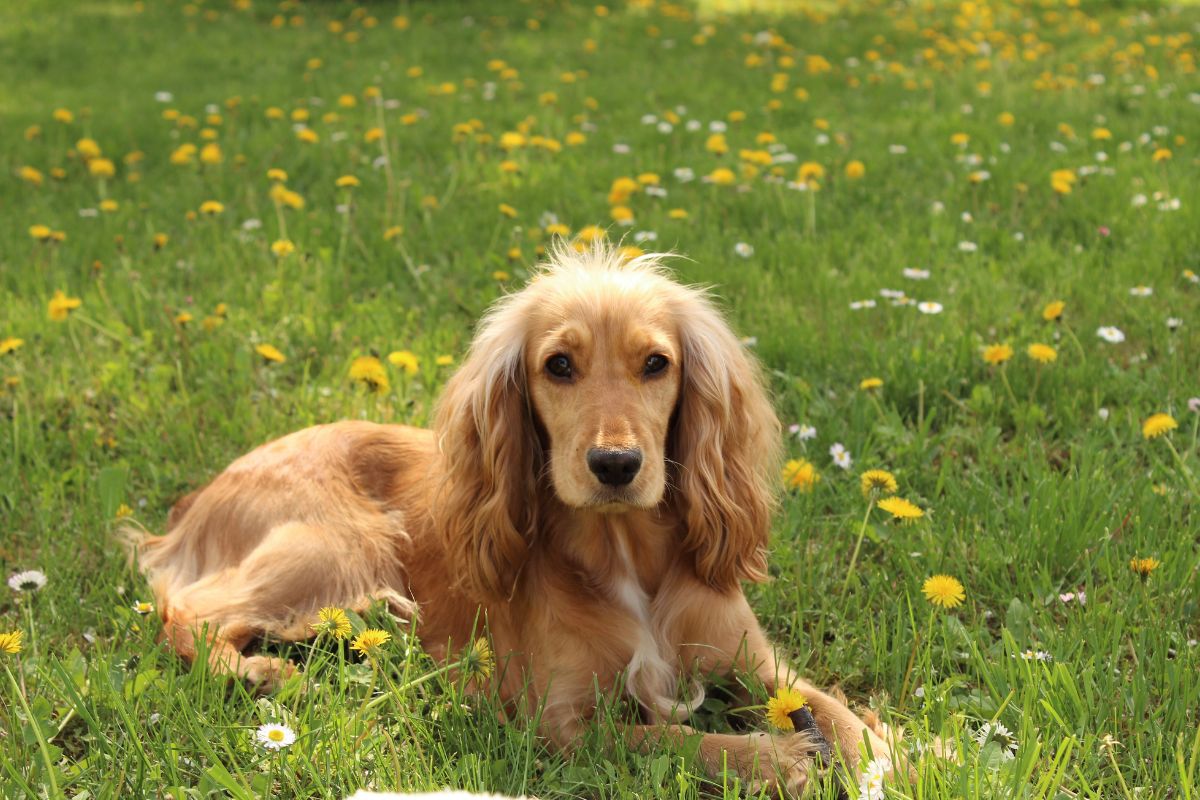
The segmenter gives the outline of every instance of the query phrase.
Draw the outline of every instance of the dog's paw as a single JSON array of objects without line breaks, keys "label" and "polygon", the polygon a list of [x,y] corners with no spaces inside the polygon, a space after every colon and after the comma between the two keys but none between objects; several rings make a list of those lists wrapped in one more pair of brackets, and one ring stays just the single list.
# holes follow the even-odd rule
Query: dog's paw
[{"label": "dog's paw", "polygon": [[802,734],[786,734],[782,735],[758,734],[751,737],[756,749],[755,765],[750,775],[743,776],[748,779],[747,788],[750,793],[759,794],[765,789],[769,795],[800,798],[812,789],[816,789],[828,780],[832,780],[832,760],[827,742]]},{"label": "dog's paw", "polygon": [[289,678],[297,672],[297,668],[292,661],[268,656],[250,656],[242,659],[239,671],[245,679],[249,683],[259,692],[268,693],[276,690]]}]

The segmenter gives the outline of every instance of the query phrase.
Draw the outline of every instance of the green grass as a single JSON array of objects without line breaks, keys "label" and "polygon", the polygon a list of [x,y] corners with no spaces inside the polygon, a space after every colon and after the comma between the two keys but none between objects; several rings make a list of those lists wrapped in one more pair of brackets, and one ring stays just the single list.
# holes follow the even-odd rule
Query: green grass
[{"label": "green grass", "polygon": [[[0,359],[0,562],[6,574],[37,567],[50,579],[41,591],[0,593],[0,631],[23,631],[24,650],[0,659],[0,786],[5,797],[339,796],[360,787],[485,789],[550,797],[712,796],[739,792],[735,779],[707,783],[686,753],[606,752],[598,736],[568,758],[548,752],[526,725],[497,725],[494,706],[439,678],[370,699],[436,668],[382,613],[369,616],[397,637],[379,672],[322,642],[285,651],[305,665],[305,680],[265,699],[182,662],[157,642],[158,622],[131,609],[148,591],[112,536],[120,506],[157,531],[171,503],[257,443],[309,424],[350,417],[422,425],[451,367],[434,359],[462,354],[477,316],[535,262],[547,210],[572,229],[611,224],[608,193],[615,178],[657,172],[669,196],[633,195],[636,226],[609,235],[653,230],[686,281],[714,283],[740,334],[756,337],[782,420],[816,426],[815,440],[788,439],[790,457],[811,459],[822,477],[811,493],[788,493],[774,531],[771,583],[750,589],[753,604],[777,642],[816,684],[836,684],[906,728],[913,748],[937,735],[959,745],[959,761],[923,760],[917,784],[899,781],[888,796],[922,798],[1196,798],[1200,771],[1197,534],[1198,416],[1186,404],[1200,389],[1199,287],[1188,271],[1200,271],[1196,40],[1200,10],[1151,4],[821,4],[788,15],[704,17],[665,3],[614,4],[607,16],[580,2],[311,3],[281,11],[275,3],[75,2],[16,0],[0,13],[0,334],[25,343]],[[798,159],[828,172],[815,193],[749,176],[734,186],[707,185],[698,178],[737,161],[766,131]],[[865,511],[858,471],[889,468],[927,517],[903,527],[872,510],[853,575],[846,574]],[[204,123],[207,103],[219,105],[222,164],[173,166],[170,153],[201,133],[161,117],[170,108]],[[422,361],[411,379],[390,365],[390,391],[373,395],[346,376],[354,357],[408,349]],[[925,577],[948,572],[966,585],[964,605],[936,613],[920,592]],[[1010,762],[970,737],[992,719],[1012,730],[1020,746]],[[275,755],[252,744],[254,725],[285,721],[301,740]],[[113,180],[95,180],[72,148],[86,135],[117,165]],[[265,171],[282,167],[306,207],[276,213]],[[318,144],[298,143],[289,122],[266,119],[270,107],[311,110]],[[500,136],[521,126],[563,145],[499,151]],[[882,287],[943,304],[941,315],[890,305]],[[46,304],[56,289],[83,300],[67,321],[48,320]],[[1180,421],[1166,439],[1144,440],[1140,423],[1157,411]],[[707,152],[708,125],[733,113],[726,156]],[[1016,355],[998,370],[982,360],[983,346],[1011,342]],[[1059,360],[1039,370],[1024,349],[1036,341],[1056,346]],[[453,126],[474,118],[491,141],[454,141]],[[1073,192],[1059,197],[1050,186],[1054,169],[1076,170]],[[38,223],[67,233],[62,244],[40,244],[27,231]],[[363,134],[384,126],[390,175]],[[834,467],[827,450],[839,441],[854,455],[850,472]],[[669,134],[641,121],[686,106]],[[1131,557],[1162,560],[1146,581],[1132,574]],[[715,730],[732,722],[714,700],[701,721]],[[254,352],[267,342],[288,358],[268,366]],[[282,219],[295,254],[273,257]],[[209,199],[225,204],[222,215],[188,220]],[[1062,323],[1043,321],[1044,304],[1066,301]],[[1119,345],[1095,335],[1108,324],[1126,333]],[[810,54],[826,57],[832,71],[809,74]],[[873,396],[857,389],[868,375],[885,381]],[[42,171],[41,187],[19,178],[24,165]],[[905,279],[904,267],[929,269],[928,281]],[[501,77],[490,60],[503,59],[520,77]],[[344,173],[362,180],[354,191],[334,187]],[[118,210],[82,216],[107,196]],[[1019,657],[1026,648],[1050,653],[1049,663]],[[849,161],[865,163],[861,180],[844,176]],[[1083,590],[1087,605],[1058,599]]]}]

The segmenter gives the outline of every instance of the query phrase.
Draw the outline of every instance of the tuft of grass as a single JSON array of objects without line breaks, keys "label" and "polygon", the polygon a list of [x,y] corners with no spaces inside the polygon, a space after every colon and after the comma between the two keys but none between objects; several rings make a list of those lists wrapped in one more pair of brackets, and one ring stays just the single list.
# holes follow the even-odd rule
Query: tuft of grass
[{"label": "tuft of grass", "polygon": [[[955,759],[927,758],[888,786],[891,798],[1195,798],[1200,752],[1197,718],[1197,440],[1199,259],[1195,6],[1148,3],[750,4],[733,15],[730,4],[525,2],[338,4],[16,0],[0,11],[0,445],[1,567],[46,573],[44,589],[0,592],[0,633],[22,632],[21,652],[0,654],[0,782],[7,797],[338,797],[361,787],[477,789],[549,797],[733,796],[746,790],[736,779],[706,780],[688,747],[642,754],[605,746],[607,724],[631,712],[617,702],[571,756],[550,752],[522,708],[511,725],[497,724],[503,710],[431,662],[410,632],[378,610],[352,623],[392,635],[374,662],[327,638],[276,648],[302,665],[301,677],[268,698],[180,661],[158,642],[159,622],[133,609],[150,594],[113,535],[119,518],[161,530],[170,504],[256,444],[303,426],[348,417],[421,425],[488,303],[520,285],[559,223],[575,236],[596,224],[629,246],[682,252],[680,278],[712,285],[768,369],[781,419],[816,427],[815,439],[788,438],[789,457],[811,460],[821,480],[786,492],[772,539],[772,580],[749,594],[777,644],[817,684],[835,684],[906,731],[905,747],[926,753],[939,738]],[[924,516],[905,526],[861,495],[859,472],[887,468]],[[936,573],[962,582],[964,603],[935,609],[920,589]],[[356,357],[380,357],[388,387],[380,393],[349,378]],[[254,744],[254,729],[269,721],[292,727],[298,741],[276,752]],[[702,728],[729,729],[739,715],[716,693],[698,715]],[[1179,424],[1162,438],[1144,438],[1141,422],[1163,411]],[[56,291],[81,302],[54,321],[48,307]],[[1058,358],[1041,364],[1026,353],[1030,344],[1052,345]],[[1012,358],[989,365],[983,351],[1007,343]],[[1143,556],[1162,563],[1142,578],[1129,565]],[[614,182],[655,173],[624,197]],[[1042,318],[1052,300],[1066,301],[1061,321]],[[274,189],[273,167],[304,206]],[[835,442],[851,456],[845,471],[829,455]],[[1118,344],[1096,335],[1104,325],[1121,329]],[[732,185],[702,180],[724,168]]]}]

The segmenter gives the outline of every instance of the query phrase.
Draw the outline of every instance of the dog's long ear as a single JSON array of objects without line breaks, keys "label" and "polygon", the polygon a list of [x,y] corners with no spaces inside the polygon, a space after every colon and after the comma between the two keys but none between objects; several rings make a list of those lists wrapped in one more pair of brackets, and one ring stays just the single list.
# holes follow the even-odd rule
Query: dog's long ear
[{"label": "dog's long ear", "polygon": [[697,576],[713,588],[730,591],[742,580],[762,581],[766,576],[766,555],[771,517],[775,504],[780,445],[779,422],[768,399],[759,367],[703,292],[691,289],[676,310],[682,347],[682,382],[669,456],[677,463],[674,489],[686,526],[685,547],[693,554]]},{"label": "dog's long ear", "polygon": [[431,515],[453,565],[462,570],[462,585],[478,600],[510,597],[536,530],[538,476],[540,471],[541,451],[528,406],[525,371],[523,363],[525,310],[511,300],[498,305],[484,318],[464,362],[446,386],[435,414],[434,428],[445,469],[444,479],[432,501]]}]

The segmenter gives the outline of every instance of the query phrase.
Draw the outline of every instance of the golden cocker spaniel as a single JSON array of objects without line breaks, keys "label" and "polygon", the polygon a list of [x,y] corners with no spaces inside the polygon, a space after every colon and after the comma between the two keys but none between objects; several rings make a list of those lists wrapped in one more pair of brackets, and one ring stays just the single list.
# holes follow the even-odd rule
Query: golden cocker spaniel
[{"label": "golden cocker spaniel", "polygon": [[241,652],[264,633],[289,641],[310,637],[317,610],[324,606],[363,607],[384,598],[394,614],[416,619],[422,645],[437,659],[452,657],[484,619],[496,653],[508,663],[493,687],[511,708],[542,709],[541,730],[557,747],[570,747],[595,709],[597,692],[621,688],[639,704],[644,723],[623,730],[638,748],[697,733],[681,724],[704,698],[703,677],[738,672],[756,677],[770,692],[785,684],[805,694],[819,734],[702,734],[699,754],[710,773],[731,768],[748,780],[801,789],[831,743],[854,771],[866,739],[877,756],[888,752],[877,725],[866,725],[837,698],[812,687],[777,659],[739,585],[766,578],[766,552],[779,470],[780,430],[757,366],[703,290],[675,283],[654,254],[626,261],[612,247],[598,246],[581,253],[560,246],[524,290],[501,299],[484,315],[465,361],[444,389],[431,430],[350,420],[305,429],[257,448],[171,509],[168,534],[139,538],[140,564],[152,585],[168,642],[184,657],[193,658],[204,635],[210,667],[270,687],[293,669],[278,658]]}]

